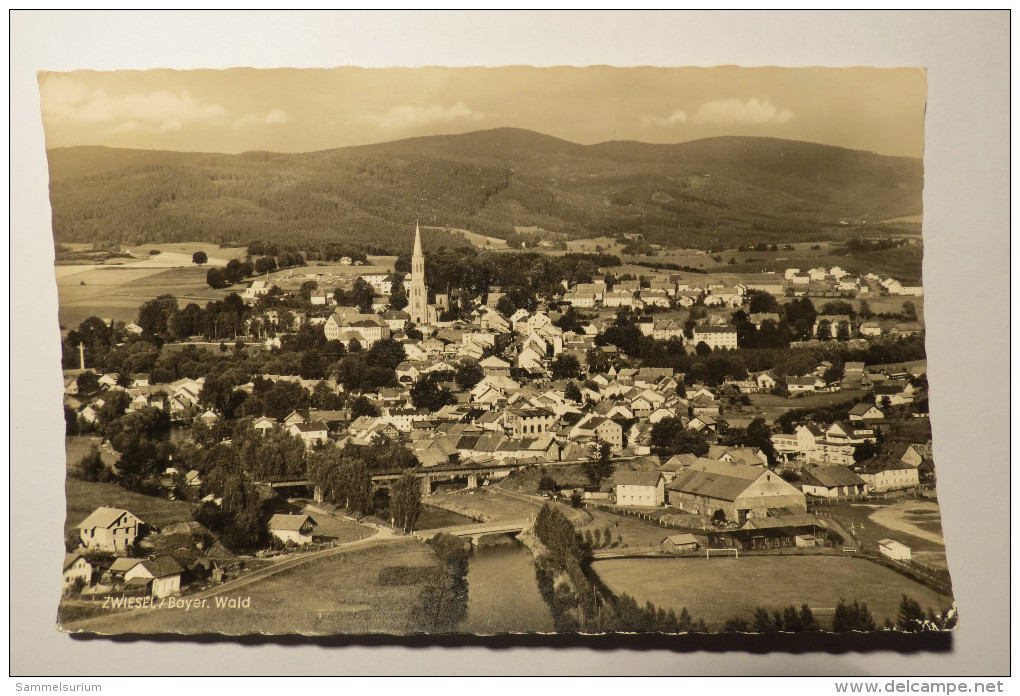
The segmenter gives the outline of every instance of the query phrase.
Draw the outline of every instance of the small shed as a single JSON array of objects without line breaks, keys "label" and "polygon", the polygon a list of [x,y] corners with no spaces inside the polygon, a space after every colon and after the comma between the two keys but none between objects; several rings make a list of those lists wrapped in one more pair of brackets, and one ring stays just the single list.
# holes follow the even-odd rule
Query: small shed
[{"label": "small shed", "polygon": [[697,551],[699,547],[699,543],[697,539],[693,534],[687,533],[669,536],[661,541],[664,551],[677,554],[681,553]]},{"label": "small shed", "polygon": [[795,546],[799,548],[808,548],[815,547],[817,544],[816,538],[812,535],[805,534],[794,536]]},{"label": "small shed", "polygon": [[910,561],[912,556],[910,547],[891,539],[883,539],[878,542],[879,552],[883,555],[891,559],[899,561]]}]

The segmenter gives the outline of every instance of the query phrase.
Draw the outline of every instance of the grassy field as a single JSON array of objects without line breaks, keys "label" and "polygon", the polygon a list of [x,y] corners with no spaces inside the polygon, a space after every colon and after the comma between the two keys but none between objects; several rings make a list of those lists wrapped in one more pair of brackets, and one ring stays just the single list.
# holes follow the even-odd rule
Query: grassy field
[{"label": "grassy field", "polygon": [[623,543],[619,548],[634,551],[646,551],[652,548],[658,548],[665,537],[677,532],[672,529],[666,529],[631,516],[614,514],[591,508],[586,508],[592,518],[591,522],[579,527],[579,531],[591,530],[593,533],[595,529],[605,530],[609,526],[614,542],[622,537]]},{"label": "grassy field", "polygon": [[536,513],[539,508],[539,504],[533,504],[496,493],[482,488],[453,493],[445,493],[434,495],[430,500],[449,504],[464,510],[476,511],[488,516],[492,521],[509,520],[515,520],[527,517]]},{"label": "grassy field", "polygon": [[438,563],[426,546],[411,540],[401,540],[309,562],[242,588],[237,592],[240,597],[250,597],[250,608],[216,609],[211,598],[207,608],[188,611],[167,609],[99,620],[89,623],[89,631],[112,634],[127,633],[215,633],[235,635],[300,633],[310,635],[382,633],[403,634],[408,632],[410,612],[421,591],[421,584],[379,584],[380,569],[396,566],[435,568]]},{"label": "grassy field", "polygon": [[913,597],[926,609],[945,610],[951,600],[882,566],[857,558],[818,556],[745,556],[738,559],[724,557],[671,559],[617,559],[594,562],[593,567],[615,593],[629,593],[641,604],[650,601],[658,607],[679,610],[685,606],[693,618],[706,620],[711,630],[719,630],[726,620],[735,616],[748,616],[758,606],[780,609],[791,604],[808,604],[824,627],[831,621],[832,611],[840,599],[864,601],[880,625],[887,617],[895,620],[902,594]]},{"label": "grassy field", "polygon": [[[100,438],[89,436],[73,436],[69,437],[65,437],[65,447],[67,467],[68,473],[75,469],[77,464],[80,459],[90,452],[93,445],[99,446]],[[114,465],[118,459],[118,455],[110,450],[101,448],[99,450],[104,463],[108,466]]]},{"label": "grassy field", "polygon": [[914,560],[946,569],[947,565],[944,545],[910,534],[906,531],[889,528],[876,522],[872,517],[877,510],[897,510],[906,521],[919,526],[926,531],[942,535],[940,516],[936,504],[925,501],[908,500],[893,505],[869,504],[843,504],[822,506],[817,509],[831,516],[848,528],[853,523],[858,538],[864,545],[874,550],[881,539],[890,538],[905,544],[911,548]]},{"label": "grassy field", "polygon": [[65,522],[65,530],[69,530],[82,521],[97,508],[102,506],[120,508],[128,510],[147,523],[162,527],[179,522],[188,522],[192,520],[193,504],[182,501],[171,501],[161,498],[134,493],[112,483],[91,483],[68,477],[65,485],[67,518]]}]

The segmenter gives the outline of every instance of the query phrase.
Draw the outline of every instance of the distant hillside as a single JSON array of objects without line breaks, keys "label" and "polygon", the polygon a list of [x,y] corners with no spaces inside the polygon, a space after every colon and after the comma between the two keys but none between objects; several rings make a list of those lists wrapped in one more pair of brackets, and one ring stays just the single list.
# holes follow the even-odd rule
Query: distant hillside
[{"label": "distant hillside", "polygon": [[180,241],[243,242],[257,238],[284,241],[339,239],[363,243],[380,251],[407,251],[409,226],[418,218],[424,225],[465,229],[503,239],[517,226],[534,226],[579,238],[641,231],[650,242],[712,248],[751,243],[843,238],[860,221],[874,222],[921,213],[922,161],[801,142],[762,138],[722,137],[671,145],[613,142],[584,146],[521,129],[498,129],[450,136],[435,136],[311,153],[291,154],[253,152],[234,155],[125,150],[89,146],[49,150],[55,239],[61,242],[115,241],[129,243]]}]

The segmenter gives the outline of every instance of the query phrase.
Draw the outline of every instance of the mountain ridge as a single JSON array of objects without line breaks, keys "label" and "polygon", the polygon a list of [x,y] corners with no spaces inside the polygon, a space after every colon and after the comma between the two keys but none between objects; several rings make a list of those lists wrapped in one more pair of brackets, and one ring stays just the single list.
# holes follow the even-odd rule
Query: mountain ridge
[{"label": "mountain ridge", "polygon": [[84,146],[48,149],[56,241],[240,241],[270,237],[280,241],[310,238],[374,239],[383,247],[402,248],[405,226],[415,219],[434,226],[463,228],[502,238],[512,237],[514,226],[532,226],[570,237],[641,232],[653,243],[669,244],[680,235],[693,246],[716,247],[728,241],[788,241],[811,234],[823,238],[847,234],[838,227],[920,213],[923,163],[915,158],[896,157],[809,142],[750,136],[723,136],[669,144],[616,141],[584,145],[524,129],[498,128],[453,135],[435,135],[302,153],[251,151],[237,154],[197,153]]}]

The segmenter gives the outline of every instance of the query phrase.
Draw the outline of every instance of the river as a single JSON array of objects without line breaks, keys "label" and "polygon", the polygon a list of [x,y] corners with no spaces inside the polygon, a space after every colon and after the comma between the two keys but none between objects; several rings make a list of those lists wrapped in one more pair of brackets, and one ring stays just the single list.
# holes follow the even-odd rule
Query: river
[{"label": "river", "polygon": [[532,554],[519,542],[513,540],[509,543],[473,548],[468,574],[468,599],[467,614],[457,630],[464,632],[478,634],[555,632],[552,614],[538,590]]}]

